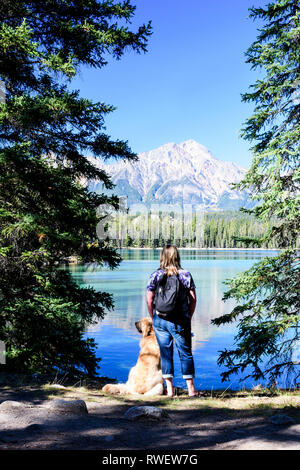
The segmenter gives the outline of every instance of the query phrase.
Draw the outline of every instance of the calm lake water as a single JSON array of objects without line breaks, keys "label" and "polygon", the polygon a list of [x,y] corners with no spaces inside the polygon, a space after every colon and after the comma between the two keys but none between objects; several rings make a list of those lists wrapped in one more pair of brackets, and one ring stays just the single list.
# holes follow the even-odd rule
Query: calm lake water
[{"label": "calm lake water", "polygon": [[[98,266],[69,265],[69,268],[77,282],[83,286],[91,286],[98,290],[112,293],[114,297],[115,307],[113,311],[107,313],[104,320],[88,329],[86,336],[95,338],[98,346],[97,354],[102,359],[100,364],[99,375],[115,378],[121,382],[126,382],[130,368],[135,364],[138,356],[140,336],[135,327],[135,322],[148,315],[146,305],[146,286],[149,276],[159,265],[159,250],[137,250],[121,250],[123,260],[118,269],[112,271]],[[224,281],[247,269],[262,257],[276,255],[276,250],[263,251],[259,250],[180,250],[182,266],[191,272],[196,285],[197,299],[197,307],[192,321],[193,343],[193,350],[196,372],[195,384],[200,389],[224,389],[228,387],[232,389],[250,388],[256,383],[251,379],[241,383],[239,376],[233,376],[229,382],[222,382],[220,376],[221,369],[217,365],[218,352],[232,346],[236,328],[234,324],[218,327],[211,324],[212,319],[231,311],[234,305],[233,301],[222,302],[223,293],[226,289]],[[175,371],[174,384],[178,386],[185,386],[185,382],[181,378],[179,358],[175,350]]]}]

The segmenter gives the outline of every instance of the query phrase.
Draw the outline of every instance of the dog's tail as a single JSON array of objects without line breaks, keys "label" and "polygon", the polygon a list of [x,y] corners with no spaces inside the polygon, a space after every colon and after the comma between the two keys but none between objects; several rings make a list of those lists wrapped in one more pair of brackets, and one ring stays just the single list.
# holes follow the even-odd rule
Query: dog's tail
[{"label": "dog's tail", "polygon": [[102,391],[115,395],[116,394],[124,394],[129,393],[128,388],[126,384],[106,384],[102,389]]}]

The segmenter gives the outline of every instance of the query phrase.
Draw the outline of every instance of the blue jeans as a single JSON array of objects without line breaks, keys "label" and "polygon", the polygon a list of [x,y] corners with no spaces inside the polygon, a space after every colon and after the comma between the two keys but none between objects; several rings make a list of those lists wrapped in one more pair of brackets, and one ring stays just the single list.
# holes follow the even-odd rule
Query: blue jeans
[{"label": "blue jeans", "polygon": [[194,368],[194,363],[191,346],[191,325],[189,319],[186,323],[177,324],[161,318],[154,312],[153,325],[157,341],[159,345],[161,356],[161,361],[162,375],[164,379],[174,377],[173,346],[173,341],[174,341],[178,351],[181,364],[181,371],[184,379],[189,379],[194,378],[195,371]]}]

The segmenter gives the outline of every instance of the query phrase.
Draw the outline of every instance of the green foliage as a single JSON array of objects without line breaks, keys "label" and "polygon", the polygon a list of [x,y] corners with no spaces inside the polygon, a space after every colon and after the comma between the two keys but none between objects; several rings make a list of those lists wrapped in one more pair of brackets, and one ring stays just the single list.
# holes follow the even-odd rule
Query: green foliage
[{"label": "green foliage", "polygon": [[0,305],[1,309],[0,339],[5,341],[8,355],[7,368],[21,370],[52,371],[54,367],[66,372],[94,374],[99,361],[95,356],[95,346],[92,341],[83,339],[83,332],[86,325],[103,317],[106,309],[112,308],[112,299],[109,294],[89,288],[80,288],[74,284],[69,273],[57,268],[68,256],[75,256],[85,263],[104,263],[114,269],[121,259],[116,251],[106,242],[98,242],[95,229],[101,217],[95,211],[100,204],[106,203],[117,206],[117,198],[87,191],[87,182],[91,177],[102,181],[105,188],[113,188],[109,176],[88,161],[86,154],[108,158],[137,159],[125,141],[112,141],[104,131],[104,118],[115,108],[100,102],[96,103],[80,96],[79,91],[69,91],[69,83],[83,64],[98,68],[105,66],[109,55],[120,59],[127,48],[139,52],[145,51],[151,28],[150,24],[140,26],[136,33],[128,28],[136,9],[127,0],[122,2],[87,0],[49,0],[43,2],[22,0],[2,0],[0,7],[0,79],[5,84],[6,97],[0,104]]},{"label": "green foliage", "polygon": [[242,210],[253,215],[262,222],[271,221],[270,228],[253,242],[259,246],[272,240],[283,249],[277,257],[263,259],[249,270],[229,282],[229,290],[224,294],[224,299],[236,299],[237,305],[230,314],[214,319],[213,323],[220,325],[234,320],[238,321],[238,331],[235,349],[222,351],[218,363],[228,368],[222,375],[225,380],[232,374],[249,366],[251,371],[250,375],[256,379],[266,379],[274,383],[278,377],[287,374],[297,383],[299,364],[299,303],[300,296],[299,285],[299,257],[296,248],[299,237],[300,174],[299,170],[300,104],[299,100],[300,72],[299,60],[300,54],[299,2],[295,0],[278,0],[270,3],[264,8],[250,8],[250,17],[262,19],[264,23],[256,40],[247,51],[247,61],[254,69],[258,68],[264,72],[264,76],[251,86],[251,91],[243,95],[243,101],[255,103],[254,113],[246,122],[241,135],[252,143],[253,159],[251,167],[241,182],[234,186],[238,189],[247,189],[251,191],[252,199],[258,203],[252,210]]}]

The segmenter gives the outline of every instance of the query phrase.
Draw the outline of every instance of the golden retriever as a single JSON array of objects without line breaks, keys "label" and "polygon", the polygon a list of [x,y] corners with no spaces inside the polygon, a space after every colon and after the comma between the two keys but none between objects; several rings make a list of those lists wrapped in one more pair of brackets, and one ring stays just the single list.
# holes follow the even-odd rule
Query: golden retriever
[{"label": "golden retriever", "polygon": [[140,342],[140,353],[136,364],[130,371],[128,381],[124,384],[107,384],[101,389],[105,392],[113,394],[143,394],[147,396],[163,394],[163,383],[160,359],[160,352],[153,328],[151,318],[144,318],[134,324],[138,331],[142,334],[142,338]]}]

